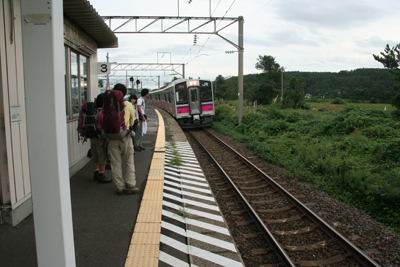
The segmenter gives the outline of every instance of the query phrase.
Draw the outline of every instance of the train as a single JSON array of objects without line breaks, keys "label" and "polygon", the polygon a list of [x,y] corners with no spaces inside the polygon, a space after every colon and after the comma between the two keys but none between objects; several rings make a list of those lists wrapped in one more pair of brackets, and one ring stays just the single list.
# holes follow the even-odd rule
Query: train
[{"label": "train", "polygon": [[159,89],[150,90],[147,102],[155,106],[163,109],[172,115],[176,120],[182,129],[191,129],[211,126],[215,114],[214,105],[214,98],[212,84],[211,80],[193,79],[176,79],[168,85]]}]

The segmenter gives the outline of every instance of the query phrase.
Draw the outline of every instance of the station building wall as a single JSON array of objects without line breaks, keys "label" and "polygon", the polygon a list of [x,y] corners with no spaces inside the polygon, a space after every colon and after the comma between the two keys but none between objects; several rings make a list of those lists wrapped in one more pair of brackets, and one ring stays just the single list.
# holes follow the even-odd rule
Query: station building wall
[{"label": "station building wall", "polygon": [[[5,30],[0,32],[0,175],[0,223],[7,222],[14,226],[32,213],[32,204],[29,167],[28,150],[27,128],[25,104],[25,87],[30,85],[24,83],[22,43],[22,27],[23,19],[21,15],[20,0],[0,2],[0,29]],[[86,155],[91,143],[78,143],[77,131],[79,110],[82,102],[86,100],[93,100],[99,92],[97,74],[97,43],[76,25],[64,17],[64,34],[65,62],[59,62],[65,65],[65,76],[66,116],[68,143],[68,154],[64,158],[69,161],[70,176],[83,167],[89,160]],[[50,126],[43,122],[43,130]],[[46,112],[45,106],[42,112]],[[46,149],[45,143],[42,149]],[[40,61],[37,66],[40,68]]]}]

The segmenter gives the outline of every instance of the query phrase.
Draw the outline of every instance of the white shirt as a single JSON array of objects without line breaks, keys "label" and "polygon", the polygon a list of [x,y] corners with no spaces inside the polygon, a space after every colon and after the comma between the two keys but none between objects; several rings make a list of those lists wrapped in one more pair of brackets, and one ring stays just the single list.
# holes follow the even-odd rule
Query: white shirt
[{"label": "white shirt", "polygon": [[143,98],[142,97],[138,97],[140,98],[137,100],[137,106],[141,106],[141,110],[144,116],[145,112],[145,102]]}]

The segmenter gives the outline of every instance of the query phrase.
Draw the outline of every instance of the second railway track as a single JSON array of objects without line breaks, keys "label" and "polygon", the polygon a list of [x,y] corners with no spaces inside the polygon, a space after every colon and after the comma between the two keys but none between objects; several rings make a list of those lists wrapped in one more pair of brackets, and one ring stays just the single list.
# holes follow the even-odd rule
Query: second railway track
[{"label": "second railway track", "polygon": [[209,132],[205,130],[190,131],[189,133],[207,153],[219,170],[214,172],[213,182],[229,211],[229,219],[236,228],[239,236],[238,246],[246,265],[255,266],[380,266],[326,223],[308,208],[306,204],[300,202],[284,188],[242,156]]}]

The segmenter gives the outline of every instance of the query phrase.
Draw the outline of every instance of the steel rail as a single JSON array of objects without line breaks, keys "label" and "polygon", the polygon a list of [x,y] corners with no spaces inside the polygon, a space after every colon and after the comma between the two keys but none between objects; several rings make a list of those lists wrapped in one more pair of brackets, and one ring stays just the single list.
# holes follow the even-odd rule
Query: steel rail
[{"label": "steel rail", "polygon": [[377,267],[381,266],[372,259],[333,228],[321,218],[296,198],[292,195],[280,185],[251,162],[244,157],[238,152],[223,141],[205,129],[203,129],[207,134],[228,148],[255,170],[265,177],[271,182],[272,186],[288,198],[288,200],[298,208],[302,213],[307,215],[309,219],[315,223],[316,225],[320,226],[322,230],[332,238],[338,242],[344,249],[351,253],[354,257],[362,266],[369,267]]},{"label": "steel rail", "polygon": [[267,242],[275,248],[275,250],[279,252],[278,257],[288,266],[294,267],[296,266],[291,260],[286,252],[280,245],[273,235],[265,225],[261,218],[259,217],[257,213],[243,195],[237,187],[229,176],[222,167],[212,155],[209,151],[196,137],[190,130],[189,132],[191,135],[200,145],[207,153],[221,171],[235,192],[240,198],[240,199],[250,212],[250,216],[255,220],[258,225],[267,237]]}]

